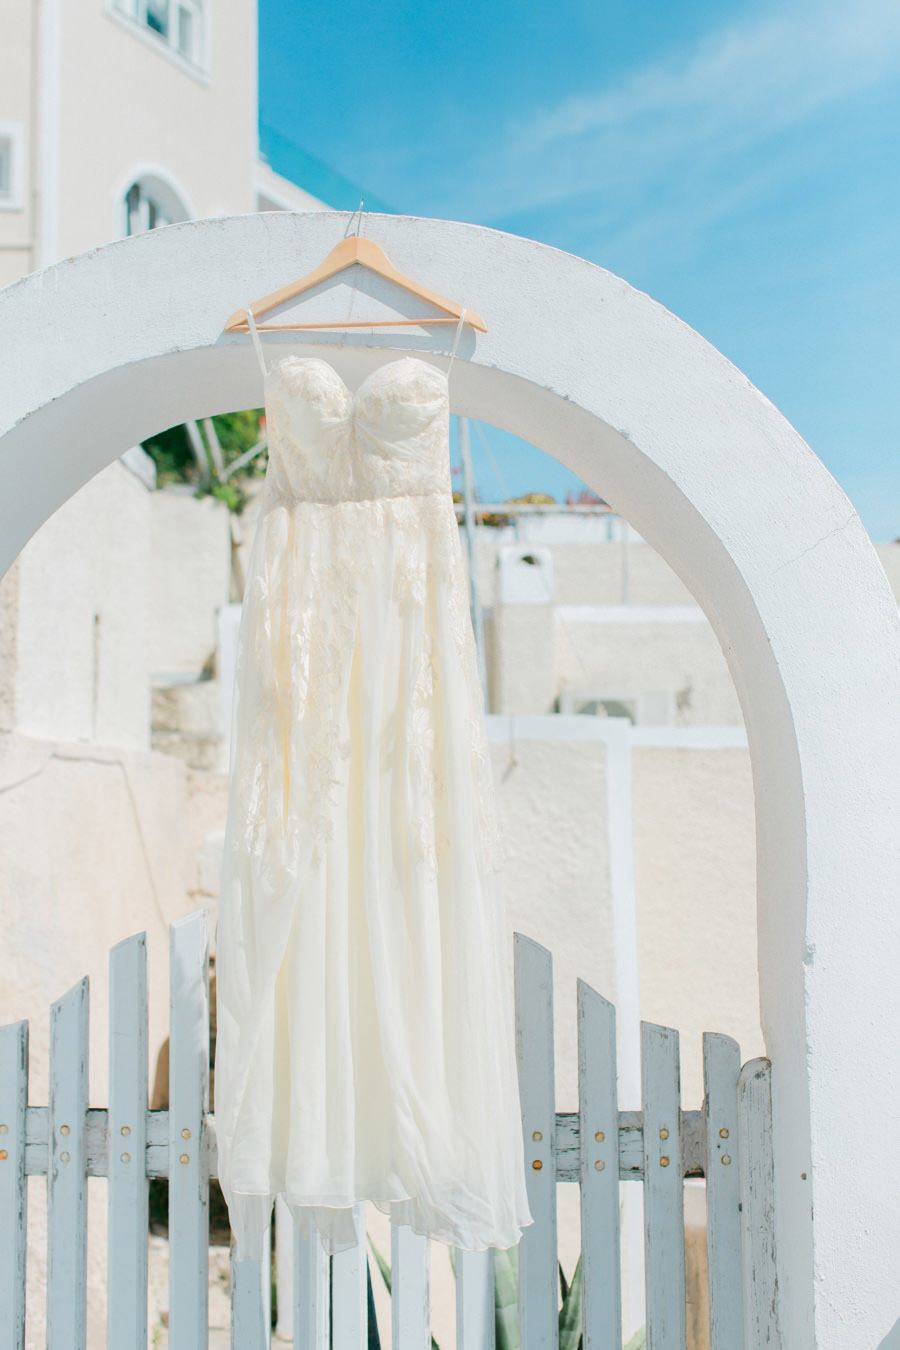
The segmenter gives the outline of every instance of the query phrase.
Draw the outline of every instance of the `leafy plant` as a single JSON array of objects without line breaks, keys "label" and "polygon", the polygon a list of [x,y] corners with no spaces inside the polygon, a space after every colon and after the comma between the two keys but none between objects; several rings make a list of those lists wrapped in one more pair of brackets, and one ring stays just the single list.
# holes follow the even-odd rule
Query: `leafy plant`
[{"label": "leafy plant", "polygon": [[560,1350],[581,1350],[582,1345],[583,1303],[583,1288],[582,1265],[580,1255],[571,1282],[567,1286],[561,1263],[559,1267],[559,1274],[562,1298],[559,1316],[559,1342]]},{"label": "leafy plant", "polygon": [[[210,436],[206,423],[195,426],[204,464],[199,463],[186,426],[179,425],[159,433],[144,443],[143,447],[155,462],[158,487],[177,482],[195,484],[198,496],[212,495],[223,501],[232,512],[240,513],[247,500],[246,483],[265,473],[265,455],[251,453],[259,443],[264,430],[264,422],[260,410],[247,410],[213,417],[211,421],[215,448],[210,443]],[[217,456],[222,470],[216,469]]]},{"label": "leafy plant", "polygon": [[[507,1249],[495,1249],[493,1253],[495,1328],[495,1350],[520,1350],[520,1340],[518,1316],[518,1247]],[[561,1303],[559,1314],[559,1350],[582,1350],[583,1289],[582,1269],[580,1256],[571,1281],[567,1282],[561,1263],[559,1269]],[[391,1290],[392,1274],[390,1265],[369,1236],[372,1255],[389,1294]],[[369,1342],[370,1350],[381,1350],[376,1328],[374,1342],[371,1337],[374,1319],[370,1287],[370,1325]],[[630,1342],[626,1350],[644,1350],[644,1340]],[[437,1341],[432,1337],[432,1350],[440,1350]]]},{"label": "leafy plant", "polygon": [[495,1249],[494,1254],[494,1296],[495,1318],[495,1350],[519,1350],[520,1344],[518,1320],[518,1247],[507,1249]]}]

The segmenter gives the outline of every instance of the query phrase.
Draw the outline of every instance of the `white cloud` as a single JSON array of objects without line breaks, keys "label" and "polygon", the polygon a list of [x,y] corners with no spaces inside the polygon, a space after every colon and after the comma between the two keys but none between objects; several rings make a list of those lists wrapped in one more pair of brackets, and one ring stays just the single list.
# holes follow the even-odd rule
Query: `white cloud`
[{"label": "white cloud", "polygon": [[693,47],[638,70],[619,83],[590,94],[575,95],[510,125],[501,141],[488,146],[469,176],[469,213],[488,219],[561,202],[587,192],[617,194],[633,202],[674,171],[701,180],[715,180],[717,170],[748,150],[798,126],[826,108],[873,88],[900,71],[900,3],[896,0],[805,0],[775,9],[768,7],[701,40]]}]

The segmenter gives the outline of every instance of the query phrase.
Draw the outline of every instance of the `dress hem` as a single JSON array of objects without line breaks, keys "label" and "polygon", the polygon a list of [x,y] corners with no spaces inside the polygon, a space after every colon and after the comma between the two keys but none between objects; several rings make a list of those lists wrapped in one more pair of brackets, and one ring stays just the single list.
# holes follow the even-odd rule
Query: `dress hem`
[{"label": "dress hem", "polygon": [[[336,1255],[357,1245],[357,1236],[350,1237],[348,1224],[352,1223],[352,1211],[357,1204],[371,1203],[383,1213],[422,1238],[441,1242],[462,1251],[481,1252],[492,1249],[508,1250],[518,1245],[525,1229],[534,1223],[532,1214],[512,1222],[509,1228],[489,1234],[479,1234],[471,1228],[450,1224],[436,1215],[431,1206],[432,1219],[419,1217],[424,1207],[415,1196],[398,1196],[387,1198],[379,1191],[360,1191],[355,1196],[295,1195],[285,1190],[273,1192],[233,1192],[228,1201],[240,1259],[256,1258],[261,1254],[262,1235],[271,1220],[271,1211],[276,1199],[281,1197],[306,1236],[316,1235],[328,1254]],[[328,1237],[316,1215],[325,1210],[339,1222]],[[241,1201],[256,1202],[250,1205],[253,1215],[241,1214]],[[349,1235],[345,1238],[334,1235],[342,1228]]]}]

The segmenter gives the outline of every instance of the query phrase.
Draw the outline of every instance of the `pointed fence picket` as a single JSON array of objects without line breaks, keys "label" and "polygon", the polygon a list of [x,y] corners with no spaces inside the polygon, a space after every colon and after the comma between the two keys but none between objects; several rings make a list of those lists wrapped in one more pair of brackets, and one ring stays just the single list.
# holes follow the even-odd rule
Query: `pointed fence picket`
[{"label": "pointed fence picket", "polygon": [[620,1221],[615,1008],[583,981],[579,981],[577,994],[579,1078],[579,1119],[583,1301],[583,1350],[620,1350],[622,1337],[620,1258]]},{"label": "pointed fence picket", "polygon": [[26,1246],[27,1228],[26,1121],[28,1086],[28,1022],[19,1022],[0,1029],[0,1165],[0,1309],[0,1347],[4,1350],[17,1350],[25,1341]]},{"label": "pointed fence picket", "polygon": [[110,954],[109,1109],[107,1127],[108,1187],[107,1322],[109,1346],[145,1346],[147,1339],[148,1228],[148,1175],[142,1160],[146,1157],[148,1092],[148,1031],[146,937],[142,933],[116,945]]},{"label": "pointed fence picket", "polygon": [[209,1102],[209,1000],[207,923],[205,910],[182,919],[171,925],[170,950],[170,1045],[168,1130],[169,1146],[169,1350],[195,1350],[205,1342],[208,1319],[208,1166],[205,1125]]},{"label": "pointed fence picket", "polygon": [[86,1140],[88,1094],[88,981],[86,977],[52,1006],[50,1025],[50,1087],[47,1117],[48,1233],[47,1300],[47,1350],[86,1350],[87,1145]]},{"label": "pointed fence picket", "polygon": [[549,953],[534,941],[517,933],[515,940],[515,996],[518,1063],[528,1197],[533,1223],[524,1230],[519,1246],[519,1313],[522,1350],[555,1350],[558,1344],[558,1304],[556,1178],[556,1123],[552,970]]},{"label": "pointed fence picket", "polygon": [[[577,990],[579,1093],[577,1113],[557,1113],[555,1100],[552,961],[546,949],[517,933],[515,940],[516,1035],[528,1193],[533,1219],[517,1249],[520,1350],[560,1350],[555,1187],[577,1183],[581,1196],[582,1280],[581,1333],[583,1350],[621,1350],[620,1182],[643,1185],[647,1350],[685,1350],[684,1178],[706,1177],[711,1350],[737,1350],[780,1345],[776,1302],[770,1064],[762,1058],[741,1067],[738,1044],[726,1036],[705,1035],[703,1109],[682,1110],[677,1031],[652,1024],[642,1025],[642,1110],[620,1111],[617,1096],[615,1008],[582,981]],[[0,1350],[23,1350],[25,1342],[27,1175],[46,1176],[48,1200],[47,1346],[78,1350],[86,1344],[86,1204],[88,1175],[108,1177],[108,1346],[147,1345],[148,1180],[169,1178],[170,1290],[170,1350],[201,1350],[207,1343],[209,1180],[216,1175],[215,1120],[209,1113],[209,994],[206,914],[199,911],[172,925],[170,948],[170,1093],[167,1111],[147,1110],[147,976],[145,935],[128,938],[110,953],[109,1110],[88,1107],[88,984],[85,978],[52,1006],[49,1106],[27,1106],[28,1028],[24,1021],[0,1029]],[[289,1330],[296,1350],[362,1350],[370,1344],[367,1245],[364,1209],[358,1206],[355,1246],[329,1259],[318,1241],[305,1236],[282,1207],[278,1251],[288,1274],[279,1283],[280,1327]],[[394,1225],[391,1244],[391,1319],[394,1350],[429,1350],[429,1244],[406,1227]],[[495,1350],[495,1252],[454,1252],[458,1350]],[[232,1264],[232,1345],[240,1350],[265,1350],[271,1342],[271,1263],[268,1249],[261,1260]]]}]

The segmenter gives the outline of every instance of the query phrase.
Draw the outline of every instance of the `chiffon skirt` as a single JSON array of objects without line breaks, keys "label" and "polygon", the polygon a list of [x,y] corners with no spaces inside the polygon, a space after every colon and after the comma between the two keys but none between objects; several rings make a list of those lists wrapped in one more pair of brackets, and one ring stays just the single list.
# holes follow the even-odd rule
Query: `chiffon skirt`
[{"label": "chiffon skirt", "polygon": [[220,1178],[240,1256],[258,1256],[275,1195],[281,1194],[301,1226],[334,1253],[356,1242],[352,1205],[368,1199],[412,1230],[467,1250],[513,1246],[531,1219],[525,1187],[521,1115],[515,1059],[511,935],[496,884],[500,844],[461,547],[450,493],[330,503],[270,499],[253,539],[239,635],[232,720],[230,785],[216,950],[217,1026],[214,1104]]}]

